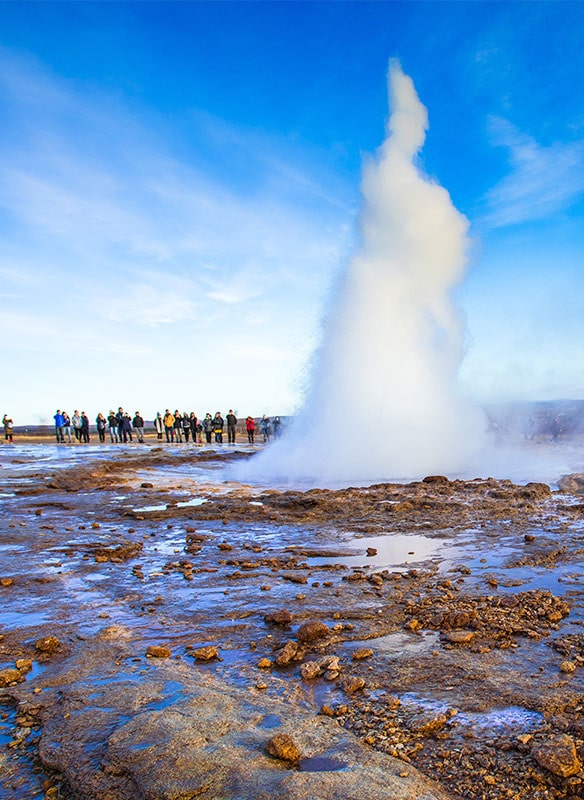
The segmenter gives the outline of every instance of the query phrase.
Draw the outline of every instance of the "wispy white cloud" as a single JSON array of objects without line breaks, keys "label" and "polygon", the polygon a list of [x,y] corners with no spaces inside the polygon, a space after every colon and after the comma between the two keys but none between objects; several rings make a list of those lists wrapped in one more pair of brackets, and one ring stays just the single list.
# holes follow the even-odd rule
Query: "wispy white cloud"
[{"label": "wispy white cloud", "polygon": [[510,122],[494,116],[490,121],[490,131],[493,143],[508,149],[511,171],[487,193],[485,198],[486,212],[482,221],[493,227],[501,227],[546,218],[553,214],[567,209],[584,195],[584,140],[563,143],[559,142],[548,146],[540,145],[530,136],[519,131]]},{"label": "wispy white cloud", "polygon": [[[311,337],[322,293],[347,241],[354,188],[345,186],[314,150],[276,135],[244,129],[203,114],[175,115],[169,137],[169,122],[152,111],[50,73],[43,65],[0,48],[0,232],[3,242],[0,279],[13,307],[0,328],[12,341],[11,359],[34,351],[47,364],[62,345],[67,358],[77,356],[75,378],[80,390],[95,391],[94,371],[99,369],[103,379],[102,394],[110,383],[123,396],[130,370],[109,370],[111,358],[148,357],[149,363],[163,362],[179,340],[200,349],[212,341],[217,362],[232,358],[233,341],[246,342],[246,351],[239,354],[238,386],[250,399],[258,389],[257,380],[247,388],[256,346],[263,347],[267,328],[281,355],[292,341],[295,358],[282,373],[282,386],[292,369],[300,369],[297,341]],[[181,372],[168,376],[168,395],[183,391]]]}]

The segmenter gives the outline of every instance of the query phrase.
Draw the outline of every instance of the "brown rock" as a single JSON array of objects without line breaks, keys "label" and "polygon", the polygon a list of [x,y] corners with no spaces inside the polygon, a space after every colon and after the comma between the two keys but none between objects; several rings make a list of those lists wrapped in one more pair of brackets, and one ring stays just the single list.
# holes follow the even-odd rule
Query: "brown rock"
[{"label": "brown rock", "polygon": [[298,651],[298,644],[293,641],[288,641],[282,649],[277,653],[275,660],[276,664],[280,666],[285,666],[289,664],[293,659],[296,655]]},{"label": "brown rock", "polygon": [[0,687],[4,687],[8,686],[13,683],[17,683],[21,682],[25,679],[18,670],[14,668],[6,668],[1,670],[0,671]]},{"label": "brown rock", "polygon": [[266,657],[264,657],[259,660],[257,664],[258,668],[263,669],[270,669],[272,666],[272,660]]},{"label": "brown rock", "polygon": [[322,672],[320,665],[314,661],[309,661],[302,664],[300,668],[301,676],[303,680],[307,681],[312,680],[320,676]]},{"label": "brown rock", "polygon": [[454,644],[465,644],[471,642],[475,635],[473,631],[459,630],[454,630],[456,631],[449,632],[446,636],[447,641]]},{"label": "brown rock", "polygon": [[287,572],[282,572],[281,575],[282,578],[291,582],[299,584],[307,584],[307,576],[290,571]]},{"label": "brown rock", "polygon": [[41,652],[45,654],[52,654],[56,652],[59,648],[61,643],[57,637],[53,636],[47,636],[40,639],[35,642],[35,648]]},{"label": "brown rock", "polygon": [[201,661],[207,662],[219,658],[219,654],[217,648],[214,646],[204,646],[193,651],[192,654],[195,659]]},{"label": "brown rock", "polygon": [[576,664],[574,662],[565,660],[560,665],[560,669],[563,673],[567,673],[567,674],[575,672],[576,668]]},{"label": "brown rock", "polygon": [[171,651],[168,647],[160,645],[152,645],[147,648],[146,655],[147,657],[158,658],[169,658],[171,655]]},{"label": "brown rock", "polygon": [[278,733],[269,740],[266,747],[267,752],[271,756],[291,763],[295,763],[299,761],[301,757],[300,751],[292,738],[288,734]]},{"label": "brown rock", "polygon": [[331,632],[328,626],[319,621],[310,621],[301,625],[296,634],[299,642],[310,642],[326,638],[330,635]]},{"label": "brown rock", "polygon": [[428,735],[442,729],[446,724],[448,720],[446,715],[439,713],[427,712],[420,715],[410,722],[408,726],[411,731],[423,735]]},{"label": "brown rock", "polygon": [[373,654],[373,650],[370,648],[363,648],[358,649],[353,652],[352,657],[353,660],[362,660],[371,657]]},{"label": "brown rock", "polygon": [[293,620],[293,616],[291,612],[285,609],[263,616],[266,623],[286,626],[291,624]]},{"label": "brown rock", "polygon": [[575,744],[572,738],[565,734],[559,734],[546,741],[536,745],[532,748],[532,756],[540,766],[556,775],[565,778],[575,775],[582,769],[582,765],[577,755]]},{"label": "brown rock", "polygon": [[343,688],[346,693],[352,694],[360,690],[365,687],[365,680],[359,677],[351,677],[346,679],[343,683]]},{"label": "brown rock", "polygon": [[26,673],[30,671],[33,667],[33,663],[31,659],[17,659],[15,663],[17,670],[21,673]]},{"label": "brown rock", "polygon": [[0,585],[3,587],[7,587],[12,586],[14,582],[12,578],[4,578],[0,579]]}]

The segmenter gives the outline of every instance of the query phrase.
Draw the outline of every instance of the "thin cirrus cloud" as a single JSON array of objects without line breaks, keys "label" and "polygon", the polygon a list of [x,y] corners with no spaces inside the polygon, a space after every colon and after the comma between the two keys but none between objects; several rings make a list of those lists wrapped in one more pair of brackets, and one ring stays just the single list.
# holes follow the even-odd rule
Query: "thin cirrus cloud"
[{"label": "thin cirrus cloud", "polygon": [[[346,224],[347,209],[317,187],[327,179],[321,167],[308,159],[306,170],[286,165],[281,142],[235,130],[233,135],[254,162],[253,180],[242,187],[215,172],[213,165],[196,159],[196,146],[180,148],[179,156],[164,142],[165,123],[143,110],[143,117],[105,95],[85,95],[82,90],[48,74],[40,65],[10,57],[0,48],[0,65],[5,67],[0,83],[0,101],[8,110],[9,125],[0,136],[0,205],[8,242],[17,260],[26,258],[30,274],[50,275],[81,294],[91,288],[94,313],[113,322],[129,322],[146,326],[168,325],[207,312],[195,302],[202,291],[217,302],[232,304],[252,301],[278,286],[303,291],[318,284],[318,275],[329,273],[339,251],[339,233]],[[98,301],[112,283],[117,287],[106,303]],[[154,271],[164,272],[164,279],[152,282],[148,275]],[[31,258],[30,243],[36,245],[37,259]]]},{"label": "thin cirrus cloud", "polygon": [[482,221],[492,227],[503,227],[543,219],[557,212],[567,210],[584,195],[584,139],[566,143],[558,142],[548,146],[543,146],[530,136],[521,132],[508,121],[494,116],[490,121],[490,132],[493,144],[507,148],[509,153],[510,172],[485,195],[486,212]]}]

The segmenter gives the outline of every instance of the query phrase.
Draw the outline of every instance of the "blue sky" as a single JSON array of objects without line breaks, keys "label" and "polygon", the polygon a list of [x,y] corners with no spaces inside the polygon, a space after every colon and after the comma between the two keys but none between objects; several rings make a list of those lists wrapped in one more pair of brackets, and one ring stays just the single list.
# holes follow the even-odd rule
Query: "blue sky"
[{"label": "blue sky", "polygon": [[584,398],[584,2],[213,2],[1,3],[0,11],[0,330],[4,343],[1,407],[22,424],[51,418],[57,407],[86,409],[91,416],[119,405],[150,415],[169,406],[203,413],[236,408],[239,414],[291,413],[300,399],[305,366],[319,339],[319,321],[333,278],[355,246],[362,163],[381,145],[388,112],[386,77],[389,58],[398,57],[429,113],[429,129],[422,155],[423,169],[450,192],[454,205],[469,218],[473,244],[468,275],[457,294],[467,320],[467,353],[460,375],[463,386],[480,400]]}]

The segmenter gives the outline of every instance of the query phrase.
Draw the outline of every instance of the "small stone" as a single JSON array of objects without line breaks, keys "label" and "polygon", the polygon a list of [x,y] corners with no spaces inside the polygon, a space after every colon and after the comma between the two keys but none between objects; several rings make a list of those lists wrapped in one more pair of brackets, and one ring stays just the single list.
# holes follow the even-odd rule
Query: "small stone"
[{"label": "small stone", "polygon": [[496,784],[496,780],[494,776],[490,775],[486,774],[483,779],[485,784],[490,785],[492,785],[491,786]]},{"label": "small stone", "polygon": [[263,669],[270,669],[272,666],[272,660],[266,657],[264,657],[259,660],[257,664],[258,668]]},{"label": "small stone", "polygon": [[299,642],[310,642],[328,637],[331,632],[328,626],[319,621],[310,621],[301,625],[296,634]]},{"label": "small stone", "polygon": [[7,587],[12,586],[14,582],[12,578],[4,578],[0,579],[0,585],[3,587]]},{"label": "small stone", "polygon": [[439,713],[427,712],[420,715],[409,723],[408,727],[411,731],[423,735],[428,735],[444,728],[448,720],[447,715]]},{"label": "small stone", "polygon": [[217,648],[214,646],[204,646],[193,651],[192,654],[195,659],[201,661],[207,662],[219,658],[219,654]]},{"label": "small stone", "polygon": [[561,672],[569,674],[575,672],[576,668],[576,664],[574,662],[566,660],[560,664],[560,668]]},{"label": "small stone", "polygon": [[142,482],[140,485],[141,488],[154,488],[154,484],[151,482]]},{"label": "small stone", "polygon": [[21,673],[26,673],[30,671],[33,667],[33,663],[31,659],[17,659],[15,663],[17,670]]},{"label": "small stone", "polygon": [[288,734],[278,733],[269,740],[266,747],[267,752],[271,756],[291,763],[295,763],[299,761],[301,757],[300,751],[292,738]]},{"label": "small stone", "polygon": [[41,652],[45,654],[53,654],[58,650],[60,646],[60,642],[58,638],[54,636],[48,636],[40,639],[35,642],[35,648]]},{"label": "small stone", "polygon": [[419,630],[422,626],[418,619],[412,619],[410,620],[403,625],[406,630],[415,631]]},{"label": "small stone", "polygon": [[301,676],[303,680],[307,681],[315,679],[321,675],[321,668],[317,662],[313,661],[309,661],[302,664],[300,668]]},{"label": "small stone", "polygon": [[14,668],[7,668],[0,670],[0,687],[5,687],[10,685],[10,684],[22,682],[24,679],[18,669]]},{"label": "small stone", "polygon": [[291,612],[286,609],[284,609],[264,616],[264,621],[269,624],[272,624],[286,626],[291,624],[293,620],[293,616]]},{"label": "small stone", "polygon": [[291,662],[298,652],[298,644],[293,641],[288,641],[276,656],[275,661],[278,666],[286,666]]},{"label": "small stone", "polygon": [[368,557],[372,557],[376,555],[377,555],[377,549],[372,547],[369,547],[366,549],[366,553]]},{"label": "small stone", "polygon": [[147,657],[158,658],[171,658],[171,651],[168,647],[160,645],[152,645],[147,648],[146,655]]},{"label": "small stone", "polygon": [[343,683],[343,687],[344,691],[348,694],[352,694],[360,690],[365,687],[365,680],[359,677],[351,677],[346,679]]},{"label": "small stone", "polygon": [[352,657],[353,660],[362,660],[371,657],[373,654],[373,650],[370,648],[359,648],[353,652]]},{"label": "small stone", "polygon": [[461,630],[457,630],[455,631],[449,632],[446,636],[447,641],[451,643],[458,644],[465,644],[471,642],[474,637],[475,633],[471,631]]},{"label": "small stone", "polygon": [[582,765],[578,757],[573,739],[569,736],[565,734],[559,734],[544,742],[536,745],[532,748],[532,756],[540,766],[556,775],[565,778],[575,775],[582,769]]}]

